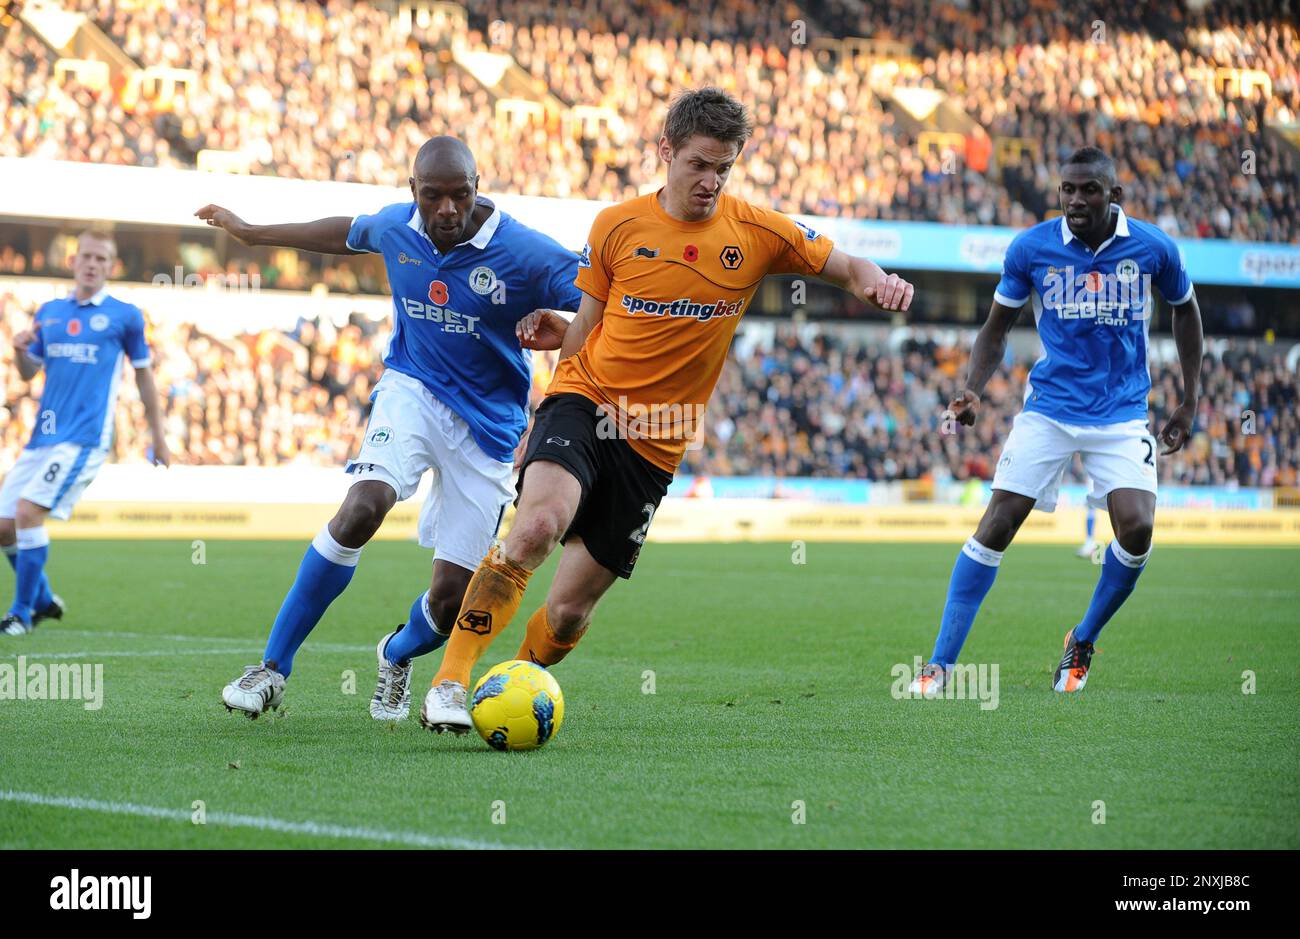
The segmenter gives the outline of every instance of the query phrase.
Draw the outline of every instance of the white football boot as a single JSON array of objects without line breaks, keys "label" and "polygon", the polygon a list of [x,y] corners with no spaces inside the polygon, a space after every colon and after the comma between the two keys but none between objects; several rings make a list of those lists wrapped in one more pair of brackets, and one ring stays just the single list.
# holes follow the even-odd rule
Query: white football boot
[{"label": "white football boot", "polygon": [[931,698],[941,697],[952,671],[936,663],[930,663],[925,665],[909,685],[907,694],[912,697]]},{"label": "white football boot", "polygon": [[29,634],[34,628],[34,624],[29,624],[25,622],[19,617],[13,614],[7,614],[0,621],[0,634],[11,636],[19,636]]},{"label": "white football boot", "polygon": [[274,710],[278,709],[283,699],[285,679],[282,674],[268,667],[266,663],[246,667],[242,676],[232,681],[223,689],[222,699],[228,711],[238,710],[244,713],[251,719],[255,719],[267,709]]},{"label": "white football boot", "polygon": [[410,693],[410,680],[414,664],[410,661],[404,666],[393,664],[385,658],[384,651],[386,644],[398,632],[396,630],[380,639],[377,647],[378,673],[377,686],[370,703],[370,713],[373,719],[383,721],[396,721],[405,720],[409,715]]},{"label": "white football boot", "polygon": [[464,685],[447,679],[433,686],[425,697],[420,716],[420,724],[427,729],[439,733],[449,731],[458,735],[468,733],[473,725],[466,705],[467,699],[467,691]]},{"label": "white football boot", "polygon": [[1088,539],[1076,550],[1076,556],[1080,558],[1091,559],[1096,552],[1098,547],[1098,542],[1092,539]]}]

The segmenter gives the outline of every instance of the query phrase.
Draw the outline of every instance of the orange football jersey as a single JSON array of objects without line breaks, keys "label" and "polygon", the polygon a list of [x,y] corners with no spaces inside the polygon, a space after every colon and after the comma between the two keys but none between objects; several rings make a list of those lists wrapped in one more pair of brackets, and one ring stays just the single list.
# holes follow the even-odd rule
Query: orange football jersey
[{"label": "orange football jersey", "polygon": [[604,314],[578,353],[561,361],[547,393],[577,392],[598,404],[637,453],[669,472],[674,472],[701,423],[706,406],[722,370],[732,336],[761,280],[770,273],[820,274],[834,246],[830,240],[781,214],[723,194],[711,219],[685,223],[667,215],[656,192],[605,209],[597,215],[579,265],[576,287],[604,304]]}]

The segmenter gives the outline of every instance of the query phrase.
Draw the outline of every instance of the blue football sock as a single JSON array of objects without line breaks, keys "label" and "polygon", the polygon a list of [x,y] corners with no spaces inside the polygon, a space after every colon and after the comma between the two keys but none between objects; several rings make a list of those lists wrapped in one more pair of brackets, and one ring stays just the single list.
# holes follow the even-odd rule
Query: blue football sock
[{"label": "blue football sock", "polygon": [[17,530],[16,586],[15,599],[9,611],[30,625],[49,553],[49,538],[47,530],[43,526]]},{"label": "blue football sock", "polygon": [[325,526],[307,549],[294,583],[284,600],[271,631],[264,655],[264,661],[274,663],[276,670],[287,678],[291,673],[294,655],[321,618],[330,603],[342,593],[352,578],[362,548],[346,548],[337,543]]},{"label": "blue football sock", "polygon": [[[34,605],[34,610],[39,611],[50,605],[53,601],[53,596],[46,573],[42,570],[36,598]],[[14,545],[4,546],[3,550],[11,566],[17,571],[18,546]]]},{"label": "blue football sock", "polygon": [[1088,609],[1082,621],[1074,630],[1075,640],[1082,642],[1094,642],[1102,629],[1118,610],[1132,592],[1150,554],[1150,548],[1146,554],[1135,556],[1126,552],[1116,541],[1112,541],[1106,553],[1098,583]]},{"label": "blue football sock", "polygon": [[930,661],[945,666],[954,665],[982,602],[993,583],[1003,554],[986,548],[972,537],[964,545],[953,568],[939,632]]},{"label": "blue football sock", "polygon": [[1088,508],[1086,516],[1086,537],[1088,541],[1092,541],[1094,536],[1096,515],[1095,510]]},{"label": "blue football sock", "polygon": [[407,624],[388,641],[384,651],[385,659],[396,665],[405,665],[413,658],[432,652],[443,645],[450,635],[438,632],[428,608],[427,598],[429,594],[425,593],[418,596],[412,605]]}]

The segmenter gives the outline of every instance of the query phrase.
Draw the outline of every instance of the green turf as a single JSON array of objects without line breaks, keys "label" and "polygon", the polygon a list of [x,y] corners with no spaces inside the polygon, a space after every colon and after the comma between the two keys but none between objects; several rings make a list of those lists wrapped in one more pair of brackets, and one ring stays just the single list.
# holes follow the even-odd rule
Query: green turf
[{"label": "green turf", "polygon": [[[265,633],[302,553],[302,544],[208,542],[204,565],[194,565],[190,542],[55,542],[50,577],[72,612],[26,638],[0,638],[0,662],[54,655],[105,666],[105,706],[90,713],[77,702],[0,701],[0,848],[375,846],[375,839],[285,833],[14,802],[12,792],[148,806],[188,815],[195,799],[217,812],[511,846],[616,847],[1294,848],[1300,846],[1300,727],[1298,551],[1159,547],[1136,593],[1102,637],[1088,689],[1078,697],[1053,694],[1049,680],[1065,631],[1085,608],[1098,570],[1063,547],[1020,546],[1010,551],[963,654],[966,661],[999,665],[999,707],[984,711],[975,700],[924,702],[891,698],[891,667],[929,653],[955,550],[954,546],[810,544],[803,565],[782,545],[648,546],[634,579],[611,590],[582,646],[555,672],[566,694],[566,721],[554,741],[532,754],[496,754],[477,739],[431,736],[414,721],[380,726],[368,717],[376,639],[403,616],[429,570],[426,554],[409,543],[376,543],[367,549],[355,580],[299,654],[281,713],[251,723],[219,705],[221,686],[260,655]],[[514,655],[523,617],[496,644],[482,667]],[[541,602],[552,565],[533,578],[523,615]],[[437,654],[416,664],[415,709],[433,671]],[[1257,694],[1241,692],[1246,669],[1256,675]],[[1095,801],[1105,801],[1106,824],[1093,824]],[[355,695],[342,692],[348,669],[356,672]],[[645,671],[653,670],[656,694],[643,694]],[[792,823],[796,799],[805,805],[806,823]],[[492,823],[496,801],[505,803],[505,824]]]}]

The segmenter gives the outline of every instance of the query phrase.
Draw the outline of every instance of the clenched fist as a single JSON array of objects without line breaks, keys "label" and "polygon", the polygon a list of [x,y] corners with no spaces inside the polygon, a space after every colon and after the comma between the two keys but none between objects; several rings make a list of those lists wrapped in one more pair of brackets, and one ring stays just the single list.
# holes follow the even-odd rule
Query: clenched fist
[{"label": "clenched fist", "polygon": [[973,426],[977,418],[980,401],[979,396],[969,389],[964,389],[952,399],[949,405],[949,409],[955,417],[958,422],[966,426]]}]

